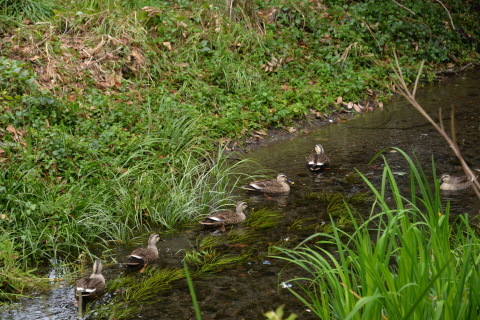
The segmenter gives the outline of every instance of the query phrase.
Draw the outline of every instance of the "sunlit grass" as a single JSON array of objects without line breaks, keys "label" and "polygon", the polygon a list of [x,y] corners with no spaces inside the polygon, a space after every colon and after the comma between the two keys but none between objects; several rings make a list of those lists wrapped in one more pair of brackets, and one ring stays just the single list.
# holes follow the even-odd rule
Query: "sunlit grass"
[{"label": "sunlit grass", "polygon": [[[357,224],[351,210],[349,215],[354,223],[354,232],[350,234],[339,229],[333,220],[333,234],[320,233],[312,236],[295,249],[278,248],[284,255],[278,257],[298,266],[305,270],[305,276],[293,279],[294,286],[290,291],[321,319],[434,319],[469,319],[477,313],[480,302],[477,298],[480,279],[478,268],[480,248],[480,239],[470,225],[467,216],[460,216],[454,225],[449,222],[449,208],[442,208],[439,194],[438,181],[431,187],[424,173],[407,155],[403,153],[410,165],[411,193],[408,198],[401,195],[393,173],[387,162],[384,169],[382,183],[378,189],[363,177],[377,197],[370,218]],[[393,196],[393,201],[387,201],[387,194]],[[332,246],[337,248],[336,254],[329,250]]]}]

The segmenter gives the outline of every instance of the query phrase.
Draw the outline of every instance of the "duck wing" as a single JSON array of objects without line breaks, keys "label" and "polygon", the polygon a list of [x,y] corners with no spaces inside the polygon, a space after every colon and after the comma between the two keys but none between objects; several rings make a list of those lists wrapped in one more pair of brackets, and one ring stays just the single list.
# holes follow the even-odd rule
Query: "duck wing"
[{"label": "duck wing", "polygon": [[204,218],[204,220],[200,221],[201,224],[208,225],[216,226],[218,225],[222,225],[226,224],[233,214],[233,212],[228,210],[223,210],[210,215]]}]

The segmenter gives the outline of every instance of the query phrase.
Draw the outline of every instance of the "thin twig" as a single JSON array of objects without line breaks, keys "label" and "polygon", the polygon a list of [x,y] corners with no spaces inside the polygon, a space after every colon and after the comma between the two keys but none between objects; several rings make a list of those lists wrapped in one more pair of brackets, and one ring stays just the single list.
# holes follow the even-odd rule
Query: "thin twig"
[{"label": "thin twig", "polygon": [[440,3],[446,11],[449,17],[451,25],[452,25],[453,30],[457,30],[456,29],[454,25],[453,20],[448,9],[446,7],[440,0],[435,0]]},{"label": "thin twig", "polygon": [[406,10],[414,15],[415,15],[415,12],[414,12],[403,5],[394,0],[391,0],[399,6]]},{"label": "thin twig", "polygon": [[[458,159],[460,163],[463,170],[467,176],[472,182],[472,187],[477,197],[480,199],[480,184],[477,179],[477,177],[467,164],[462,156],[459,148],[456,142],[434,121],[417,101],[413,93],[409,90],[402,73],[396,53],[394,51],[395,62],[395,66],[392,66],[394,72],[397,77],[398,93],[405,97],[410,104],[421,113],[423,117],[429,121],[432,125],[442,136],[445,139],[452,149],[455,155]],[[417,82],[421,72],[419,72],[416,82]],[[423,66],[422,63],[420,70]]]},{"label": "thin twig", "polygon": [[454,110],[455,112],[454,106],[452,106],[451,115],[451,135],[454,142],[457,143],[456,133],[455,124],[455,115]]}]

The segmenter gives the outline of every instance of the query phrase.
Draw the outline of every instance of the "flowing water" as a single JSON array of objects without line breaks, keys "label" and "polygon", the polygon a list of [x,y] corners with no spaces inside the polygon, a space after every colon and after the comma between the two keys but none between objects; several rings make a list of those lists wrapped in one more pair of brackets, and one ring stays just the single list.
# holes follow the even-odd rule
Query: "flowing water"
[{"label": "flowing water", "polygon": [[[385,109],[361,115],[352,120],[342,122],[303,134],[291,140],[272,141],[246,155],[259,163],[261,168],[272,169],[272,177],[278,172],[284,172],[295,183],[289,196],[272,201],[262,196],[255,196],[239,191],[238,196],[257,207],[270,207],[280,211],[283,215],[282,222],[275,228],[258,235],[258,246],[253,257],[247,262],[194,281],[195,288],[203,319],[265,319],[263,313],[284,304],[287,315],[291,313],[297,313],[300,319],[316,318],[282,286],[281,282],[299,275],[297,270],[287,268],[279,275],[284,266],[283,262],[268,257],[268,243],[288,242],[297,243],[312,234],[312,231],[288,228],[299,218],[313,219],[317,223],[330,220],[323,205],[305,198],[306,194],[319,191],[336,191],[351,195],[368,190],[364,184],[347,183],[345,178],[357,169],[374,182],[380,181],[382,169],[382,160],[369,164],[376,153],[385,148],[397,147],[418,158],[427,173],[431,171],[431,163],[434,156],[438,178],[443,172],[458,173],[460,168],[452,152],[436,131],[409,105],[401,100],[384,107]],[[450,110],[454,107],[458,141],[464,156],[475,170],[480,168],[480,159],[477,151],[480,140],[480,69],[456,78],[420,90],[418,97],[421,104],[438,120],[438,109],[442,107],[444,124],[450,127]],[[77,308],[74,304],[72,283],[60,286],[46,294],[40,294],[34,299],[25,299],[0,311],[0,319],[8,320],[29,319],[48,319],[63,320],[76,318]],[[142,312],[132,319],[195,319],[189,291],[185,281],[178,281],[171,289],[165,290],[152,301],[142,306]],[[157,263],[163,267],[182,267],[183,250],[195,246],[196,239],[209,232],[198,228],[192,228],[178,235],[169,237],[159,244],[161,261]],[[480,202],[469,191],[462,193],[448,193],[443,196],[452,202],[452,215],[466,213],[473,217],[479,213]],[[309,172],[305,165],[305,158],[317,143],[321,143],[331,160],[331,169],[318,174]],[[400,153],[390,150],[384,153],[405,191],[408,185],[408,168]],[[103,272],[108,282],[124,273],[122,266],[118,262],[107,261]],[[106,303],[116,292],[107,292],[98,303]],[[122,261],[121,256],[133,248],[121,248],[118,259]],[[237,226],[241,230],[247,226]]]}]

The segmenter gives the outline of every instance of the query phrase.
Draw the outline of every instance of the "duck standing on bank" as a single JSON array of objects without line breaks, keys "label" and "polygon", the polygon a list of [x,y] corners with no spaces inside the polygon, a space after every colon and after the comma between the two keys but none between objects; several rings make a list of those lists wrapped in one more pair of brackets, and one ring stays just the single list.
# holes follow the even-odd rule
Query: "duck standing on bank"
[{"label": "duck standing on bank", "polygon": [[246,185],[240,187],[246,190],[258,192],[262,192],[266,194],[288,194],[290,190],[289,184],[293,184],[293,182],[289,180],[285,174],[279,173],[276,179],[272,179],[256,181],[251,182]]},{"label": "duck standing on bank", "polygon": [[318,171],[324,169],[329,166],[330,162],[330,159],[324,153],[324,149],[322,145],[321,144],[317,144],[314,149],[314,152],[310,154],[307,158],[307,165],[311,171]]},{"label": "duck standing on bank", "polygon": [[153,233],[148,240],[148,244],[147,248],[138,248],[132,251],[130,255],[127,258],[127,262],[125,263],[126,267],[131,268],[141,268],[140,273],[144,272],[146,266],[158,258],[159,254],[158,247],[157,249],[156,244],[160,239],[159,234]]},{"label": "duck standing on bank", "polygon": [[100,259],[97,259],[94,264],[93,268],[93,272],[90,277],[81,279],[76,282],[75,295],[77,301],[81,295],[82,298],[93,297],[98,295],[105,290],[105,277],[101,274],[102,268],[102,263]]},{"label": "duck standing on bank", "polygon": [[201,221],[199,223],[206,226],[221,227],[221,230],[224,231],[226,225],[232,225],[237,224],[243,222],[246,218],[245,213],[242,211],[248,208],[248,204],[243,201],[239,201],[236,206],[236,211],[228,210],[224,210],[216,212],[206,217]]}]

